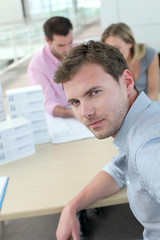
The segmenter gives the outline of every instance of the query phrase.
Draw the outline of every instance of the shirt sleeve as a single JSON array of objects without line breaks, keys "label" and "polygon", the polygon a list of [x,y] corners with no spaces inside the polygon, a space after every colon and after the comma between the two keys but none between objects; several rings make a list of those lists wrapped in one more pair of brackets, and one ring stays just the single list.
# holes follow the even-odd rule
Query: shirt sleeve
[{"label": "shirt sleeve", "polygon": [[[39,85],[41,86],[43,90],[45,106],[47,113],[50,113],[48,114],[53,115],[53,111],[56,105],[61,105],[61,104],[58,97],[56,92],[52,85],[50,83],[48,76],[46,75],[42,72],[38,70],[31,67],[29,67],[28,70],[28,76],[30,84],[31,85]],[[55,86],[58,87],[60,86]]]},{"label": "shirt sleeve", "polygon": [[109,164],[105,165],[103,169],[102,170],[106,172],[113,177],[116,182],[119,186],[121,188],[125,186],[126,185],[126,181],[127,165],[126,156],[125,152],[120,151],[112,160]]},{"label": "shirt sleeve", "polygon": [[143,183],[148,192],[151,196],[153,198],[158,202],[160,203],[160,137],[155,137],[155,138],[142,145],[137,152],[136,156],[136,160],[137,170],[141,179],[141,180]]}]

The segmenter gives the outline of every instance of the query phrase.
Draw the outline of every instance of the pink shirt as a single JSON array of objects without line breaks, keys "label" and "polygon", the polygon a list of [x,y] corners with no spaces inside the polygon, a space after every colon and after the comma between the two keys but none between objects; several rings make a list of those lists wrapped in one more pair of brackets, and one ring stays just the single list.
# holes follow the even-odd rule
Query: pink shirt
[{"label": "pink shirt", "polygon": [[54,75],[55,72],[57,68],[61,63],[60,59],[59,61],[50,51],[49,46],[48,44],[43,47],[43,49],[36,54],[34,55],[29,64],[28,70],[28,74],[30,85],[39,85],[43,88],[44,98],[46,110],[49,114],[53,116],[53,111],[56,106],[59,105],[66,107],[68,106],[68,103],[64,92],[61,84],[56,84],[53,79]]}]

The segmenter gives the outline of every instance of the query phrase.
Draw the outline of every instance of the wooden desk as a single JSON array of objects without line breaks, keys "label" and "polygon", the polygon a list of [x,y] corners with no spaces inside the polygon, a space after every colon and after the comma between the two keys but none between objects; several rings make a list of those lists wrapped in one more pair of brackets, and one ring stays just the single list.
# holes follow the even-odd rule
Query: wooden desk
[{"label": "wooden desk", "polygon": [[[66,203],[74,197],[96,174],[117,152],[112,145],[112,138],[104,140],[90,139],[55,145],[49,144],[38,145],[36,148],[36,154],[14,162],[1,166],[0,167],[0,175],[6,175],[10,178],[0,214],[0,221],[5,220],[29,217],[51,214],[60,213]],[[92,207],[106,206],[128,202],[125,189],[110,197],[96,203]]]}]

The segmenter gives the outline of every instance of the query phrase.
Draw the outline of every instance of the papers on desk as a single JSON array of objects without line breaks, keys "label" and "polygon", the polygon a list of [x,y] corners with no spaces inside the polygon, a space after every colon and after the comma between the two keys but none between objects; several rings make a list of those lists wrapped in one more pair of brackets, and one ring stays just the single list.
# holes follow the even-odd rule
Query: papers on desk
[{"label": "papers on desk", "polygon": [[3,98],[3,97],[1,85],[0,83],[0,122],[6,120],[6,116],[4,107]]},{"label": "papers on desk", "polygon": [[53,117],[47,114],[46,115],[48,127],[49,135],[51,139],[51,142],[56,144],[59,143],[63,143],[81,139],[90,138],[94,137],[93,133],[88,130],[81,122],[76,119],[72,118],[65,118]]},{"label": "papers on desk", "polygon": [[0,209],[1,209],[3,201],[7,186],[8,182],[8,178],[9,179],[7,176],[4,176],[0,177]]}]

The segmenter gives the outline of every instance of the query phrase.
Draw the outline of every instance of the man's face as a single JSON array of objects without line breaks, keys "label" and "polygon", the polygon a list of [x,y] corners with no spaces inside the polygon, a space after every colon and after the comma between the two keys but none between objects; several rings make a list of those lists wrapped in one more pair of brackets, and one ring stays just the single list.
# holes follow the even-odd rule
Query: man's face
[{"label": "man's face", "polygon": [[122,76],[120,78],[118,83],[111,75],[107,74],[101,66],[97,64],[90,63],[82,66],[78,72],[72,77],[70,81],[65,82],[63,86],[64,86],[65,93],[68,100],[72,107],[77,118],[89,128],[97,138],[101,139],[106,138],[110,136],[114,136],[120,128],[127,112],[129,108],[129,103],[127,91],[125,82]]},{"label": "man's face", "polygon": [[63,58],[69,51],[72,47],[73,38],[72,35],[72,30],[70,30],[67,36],[56,35],[54,34],[52,38],[53,39],[52,41],[48,40],[45,40],[48,42],[50,49],[51,53],[61,60],[63,59]]}]

